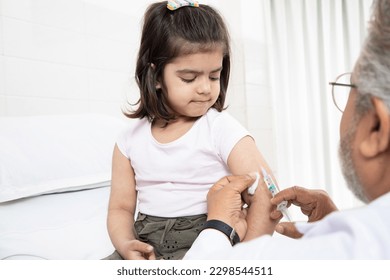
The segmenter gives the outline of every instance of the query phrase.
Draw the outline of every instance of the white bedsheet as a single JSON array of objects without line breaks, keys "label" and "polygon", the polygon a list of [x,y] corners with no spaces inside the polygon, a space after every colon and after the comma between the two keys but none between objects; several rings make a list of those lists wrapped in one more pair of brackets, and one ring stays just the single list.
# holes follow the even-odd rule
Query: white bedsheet
[{"label": "white bedsheet", "polygon": [[109,238],[106,227],[106,222],[109,193],[109,186],[95,189],[44,195],[17,200],[0,204],[0,259],[53,259],[62,260],[73,259],[77,260],[86,259],[101,259],[112,253],[114,249]]}]

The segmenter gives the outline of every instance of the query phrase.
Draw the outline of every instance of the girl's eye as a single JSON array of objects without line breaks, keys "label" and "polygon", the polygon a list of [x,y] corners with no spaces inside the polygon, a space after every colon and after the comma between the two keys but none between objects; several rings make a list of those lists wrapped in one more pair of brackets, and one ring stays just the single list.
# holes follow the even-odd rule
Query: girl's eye
[{"label": "girl's eye", "polygon": [[218,77],[210,77],[209,79],[212,81],[216,81],[220,80],[220,79],[219,75]]},{"label": "girl's eye", "polygon": [[186,83],[190,83],[194,81],[196,77],[193,77],[195,78],[189,79],[181,78],[182,81]]}]

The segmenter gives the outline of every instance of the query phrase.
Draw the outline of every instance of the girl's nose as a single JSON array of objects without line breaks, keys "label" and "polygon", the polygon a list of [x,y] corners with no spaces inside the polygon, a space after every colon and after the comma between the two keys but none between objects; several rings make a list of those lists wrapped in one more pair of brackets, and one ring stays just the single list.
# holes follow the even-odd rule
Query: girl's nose
[{"label": "girl's nose", "polygon": [[201,94],[209,94],[211,91],[211,84],[209,79],[207,78],[209,77],[205,77],[205,78],[200,79],[199,84],[197,90],[198,93]]}]

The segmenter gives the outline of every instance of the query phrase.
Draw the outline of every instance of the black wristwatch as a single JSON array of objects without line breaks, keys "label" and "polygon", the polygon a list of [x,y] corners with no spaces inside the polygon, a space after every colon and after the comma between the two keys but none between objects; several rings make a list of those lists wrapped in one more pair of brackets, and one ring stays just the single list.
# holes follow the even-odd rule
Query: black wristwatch
[{"label": "black wristwatch", "polygon": [[233,246],[241,241],[238,235],[234,229],[232,227],[225,223],[221,221],[217,220],[210,220],[206,221],[202,230],[209,228],[218,230],[226,235],[229,239],[232,246]]}]

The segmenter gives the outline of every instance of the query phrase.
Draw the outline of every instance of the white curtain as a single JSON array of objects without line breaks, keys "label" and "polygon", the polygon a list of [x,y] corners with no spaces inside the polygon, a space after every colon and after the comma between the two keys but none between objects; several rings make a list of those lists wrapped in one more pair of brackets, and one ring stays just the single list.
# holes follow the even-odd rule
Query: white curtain
[{"label": "white curtain", "polygon": [[271,90],[274,112],[274,127],[276,143],[277,169],[277,177],[281,186],[299,185],[311,188],[325,188],[340,208],[349,208],[358,204],[346,187],[340,170],[338,158],[339,126],[341,115],[332,102],[331,89],[328,82],[333,80],[339,74],[351,71],[358,56],[361,45],[365,35],[372,0],[269,0],[263,1],[264,7],[263,11],[267,22],[267,39],[270,43],[270,52]]}]

